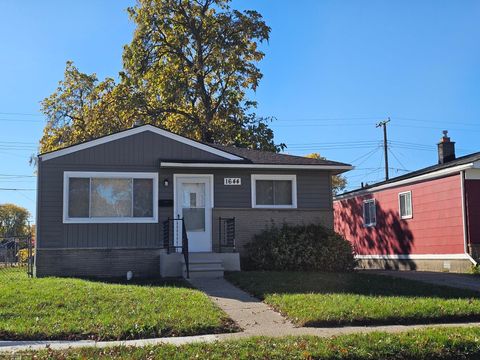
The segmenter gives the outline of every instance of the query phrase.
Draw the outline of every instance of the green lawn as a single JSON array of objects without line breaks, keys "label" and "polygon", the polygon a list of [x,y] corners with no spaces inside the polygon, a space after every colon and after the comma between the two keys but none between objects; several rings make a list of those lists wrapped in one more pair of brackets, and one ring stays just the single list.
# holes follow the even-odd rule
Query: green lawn
[{"label": "green lawn", "polygon": [[480,359],[480,328],[436,328],[395,334],[377,333],[350,335],[331,338],[306,337],[270,338],[252,338],[234,341],[205,344],[193,344],[177,347],[170,345],[149,346],[144,348],[120,347],[98,349],[88,348],[59,351],[46,350],[34,353],[26,353],[24,358],[47,359],[158,359],[216,359],[220,360],[235,359],[309,359],[390,360],[417,359],[421,360],[458,359]]},{"label": "green lawn", "polygon": [[480,321],[480,293],[389,277],[360,273],[342,273],[274,272],[239,272],[226,274],[228,280],[263,300],[299,325],[314,326],[364,325],[434,323],[464,321]]},{"label": "green lawn", "polygon": [[117,284],[66,278],[54,278],[28,279],[23,269],[2,269],[0,273],[0,340],[19,339],[23,340],[48,339],[127,339],[214,333],[233,331],[234,327],[224,312],[216,307],[204,293],[190,288],[184,282],[156,283],[145,282],[133,285]]}]

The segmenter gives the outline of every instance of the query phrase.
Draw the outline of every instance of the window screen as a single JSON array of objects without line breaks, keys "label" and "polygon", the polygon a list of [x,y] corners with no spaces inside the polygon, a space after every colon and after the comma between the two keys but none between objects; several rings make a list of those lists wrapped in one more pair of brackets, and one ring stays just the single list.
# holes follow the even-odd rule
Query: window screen
[{"label": "window screen", "polygon": [[133,217],[153,217],[153,179],[133,179]]},{"label": "window screen", "polygon": [[89,200],[90,178],[69,178],[69,199],[68,216],[78,218],[89,218]]},{"label": "window screen", "polygon": [[402,219],[409,218],[413,217],[412,216],[412,205],[411,192],[407,192],[403,193],[399,193],[399,199],[400,215]]},{"label": "window screen", "polygon": [[256,205],[292,205],[292,180],[256,180],[255,189],[256,187]]},{"label": "window screen", "polygon": [[363,203],[364,223],[365,226],[372,226],[376,224],[376,205],[374,200],[368,200]]}]

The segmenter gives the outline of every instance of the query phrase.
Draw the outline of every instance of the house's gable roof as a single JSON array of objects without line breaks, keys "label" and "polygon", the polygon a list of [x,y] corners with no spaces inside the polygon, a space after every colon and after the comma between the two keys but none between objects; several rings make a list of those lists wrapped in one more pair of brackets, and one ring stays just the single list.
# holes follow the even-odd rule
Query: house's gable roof
[{"label": "house's gable roof", "polygon": [[233,146],[225,146],[214,144],[203,143],[173,133],[155,126],[149,124],[132,128],[84,142],[46,153],[40,154],[39,157],[42,161],[46,161],[55,158],[124,138],[147,131],[151,132],[207,152],[218,156],[222,159],[214,162],[208,161],[186,161],[179,159],[174,162],[164,163],[163,161],[161,165],[183,164],[184,167],[218,167],[227,166],[234,167],[271,168],[286,169],[290,168],[301,169],[315,169],[330,170],[337,173],[352,169],[351,165],[328,160],[307,158],[303,157],[244,148],[240,148]]},{"label": "house's gable roof", "polygon": [[61,156],[69,154],[120,139],[143,132],[149,131],[168,138],[221,157],[231,161],[239,161],[244,160],[242,157],[232,154],[213,147],[207,144],[196,141],[173,133],[155,126],[148,124],[128,129],[81,143],[70,146],[57,150],[45,153],[39,155],[39,158],[43,161],[49,160]]},{"label": "house's gable roof", "polygon": [[366,193],[385,188],[403,185],[403,184],[422,180],[430,178],[434,178],[438,176],[442,176],[458,172],[465,168],[474,167],[476,162],[480,161],[480,152],[476,152],[468,155],[463,156],[449,162],[442,164],[438,164],[420,169],[401,176],[396,177],[388,180],[371,184],[362,188],[342,193],[335,198],[342,198],[357,195],[365,192]]}]

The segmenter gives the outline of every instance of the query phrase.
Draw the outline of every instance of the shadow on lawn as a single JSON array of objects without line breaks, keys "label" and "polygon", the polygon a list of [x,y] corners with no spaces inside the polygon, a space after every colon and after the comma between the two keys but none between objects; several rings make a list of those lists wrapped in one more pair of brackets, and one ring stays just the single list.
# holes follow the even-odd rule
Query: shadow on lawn
[{"label": "shadow on lawn", "polygon": [[123,285],[143,286],[154,287],[173,287],[182,288],[193,289],[195,288],[186,281],[182,279],[170,278],[134,278],[128,281],[124,278],[103,278],[81,277],[82,280],[100,283],[106,284]]}]

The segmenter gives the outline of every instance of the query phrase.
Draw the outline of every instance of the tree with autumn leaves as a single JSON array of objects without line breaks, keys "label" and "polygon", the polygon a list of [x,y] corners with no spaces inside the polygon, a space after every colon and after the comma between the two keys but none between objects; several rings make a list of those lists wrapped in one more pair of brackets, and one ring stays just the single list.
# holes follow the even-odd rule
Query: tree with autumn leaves
[{"label": "tree with autumn leaves", "polygon": [[269,39],[270,30],[259,13],[253,10],[239,11],[231,8],[229,0],[140,0],[128,12],[136,27],[132,42],[124,47],[123,68],[119,75],[119,81],[109,78],[100,81],[95,74],[87,74],[80,72],[73,62],[67,62],[64,77],[56,91],[42,101],[42,110],[48,119],[40,144],[41,152],[50,151],[131,127],[136,122],[156,125],[176,133],[201,141],[273,151],[280,151],[285,145],[274,143],[272,130],[269,126],[270,118],[257,117],[255,113],[256,102],[248,99],[247,92],[258,88],[262,74],[257,66],[265,55],[258,46]]}]

